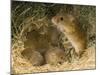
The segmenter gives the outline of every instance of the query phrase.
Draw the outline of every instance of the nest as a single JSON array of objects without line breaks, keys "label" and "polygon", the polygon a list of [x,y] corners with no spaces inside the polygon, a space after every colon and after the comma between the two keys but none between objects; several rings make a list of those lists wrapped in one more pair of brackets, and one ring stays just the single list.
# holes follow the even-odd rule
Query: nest
[{"label": "nest", "polygon": [[[71,5],[63,5],[48,3],[39,3],[35,2],[33,3],[16,1],[12,1],[12,9],[11,13],[12,13],[11,19],[11,23],[12,39],[11,37],[12,43],[12,73],[16,74],[21,73],[31,73],[42,72],[59,71],[75,70],[84,69],[94,69],[95,67],[95,35],[96,35],[95,31],[96,27],[95,18],[96,18],[95,14],[95,10],[96,10],[94,6],[89,6]],[[28,40],[27,39],[27,34],[33,31],[34,30],[39,33],[39,34],[43,36],[43,41],[45,40],[49,40],[48,43],[53,44],[51,45],[56,46],[65,50],[66,56],[66,58],[69,60],[64,63],[65,64],[60,65],[58,64],[53,66],[48,64],[46,64],[42,66],[32,66],[32,64],[27,61],[22,57],[21,52],[25,49],[24,46],[24,41]],[[56,28],[52,26],[51,18],[58,13],[62,8],[63,10],[61,11],[65,11],[68,13],[75,15],[79,20],[80,24],[85,32],[87,32],[88,46],[88,51],[86,52],[87,56],[86,58],[84,57],[78,62],[72,62],[74,61],[75,53],[74,49],[71,44],[68,40],[66,36],[64,36],[64,34],[56,29]],[[50,39],[51,35],[46,35],[50,32],[52,32],[52,30],[53,30],[58,33],[59,36],[55,42],[57,43],[50,42]]]}]

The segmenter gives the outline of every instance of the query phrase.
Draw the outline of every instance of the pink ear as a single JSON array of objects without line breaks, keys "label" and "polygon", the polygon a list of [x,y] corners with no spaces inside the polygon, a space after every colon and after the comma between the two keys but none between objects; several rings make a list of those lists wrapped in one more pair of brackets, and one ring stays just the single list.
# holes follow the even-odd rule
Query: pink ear
[{"label": "pink ear", "polygon": [[70,15],[68,15],[70,19],[71,22],[75,19],[74,16]]}]

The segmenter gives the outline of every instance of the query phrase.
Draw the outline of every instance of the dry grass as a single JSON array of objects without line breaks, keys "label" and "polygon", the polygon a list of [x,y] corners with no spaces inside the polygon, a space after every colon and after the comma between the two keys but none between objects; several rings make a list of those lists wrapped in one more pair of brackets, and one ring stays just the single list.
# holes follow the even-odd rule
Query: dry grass
[{"label": "dry grass", "polygon": [[[12,65],[14,70],[14,74],[17,74],[18,73],[19,74],[19,73],[38,73],[38,72],[54,72],[54,71],[68,71],[68,70],[84,70],[84,69],[95,69],[96,66],[96,63],[95,63],[95,46],[92,46],[92,47],[88,48],[84,54],[84,56],[79,61],[75,61],[71,63],[68,63],[68,62],[63,63],[62,65],[57,64],[57,65],[50,65],[50,64],[46,64],[42,66],[32,66],[32,64],[22,58],[21,59],[20,50],[19,51],[17,51],[18,49],[14,50],[17,51],[17,53],[16,52],[13,54],[14,56],[13,56],[13,61],[12,62],[14,63]],[[17,54],[19,52],[19,54]],[[16,56],[16,54],[18,55]]]},{"label": "dry grass", "polygon": [[[95,69],[95,39],[96,41],[95,37],[96,33],[95,32],[96,25],[95,20],[96,20],[95,11],[95,6],[86,6],[68,5],[61,5],[61,6],[58,4],[51,4],[37,3],[33,3],[23,2],[13,1],[12,8],[12,24],[11,28],[12,32],[12,63],[11,65],[12,69],[12,73],[16,74],[23,73],[31,73],[44,72],[61,71],[76,70],[91,69]],[[68,59],[72,62],[64,62],[61,66],[60,64],[54,65],[46,64],[42,66],[34,66],[22,57],[21,53],[24,49],[24,45],[23,41],[27,40],[26,39],[26,35],[28,31],[29,32],[34,29],[35,30],[36,30],[41,34],[45,34],[49,28],[51,25],[52,27],[51,18],[58,13],[61,8],[62,10],[62,8],[68,12],[66,13],[69,13],[76,16],[77,17],[79,21],[81,26],[82,26],[83,30],[87,32],[88,36],[87,35],[88,41],[88,47],[82,58],[79,60],[78,61],[74,60],[73,55],[73,53],[70,57],[70,53],[71,52],[67,52],[65,53],[69,53],[68,55]],[[66,37],[62,34],[61,34],[59,43],[63,43],[62,44],[65,49],[65,50],[70,51],[67,48],[68,47],[64,47],[64,43],[65,43],[69,40],[66,40]]]}]

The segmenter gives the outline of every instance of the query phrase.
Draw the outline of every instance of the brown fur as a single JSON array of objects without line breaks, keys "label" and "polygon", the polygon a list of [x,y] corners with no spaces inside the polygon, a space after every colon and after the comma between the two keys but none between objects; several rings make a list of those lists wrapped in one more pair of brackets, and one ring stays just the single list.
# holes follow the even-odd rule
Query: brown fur
[{"label": "brown fur", "polygon": [[54,25],[58,26],[56,27],[58,28],[66,35],[68,39],[71,43],[75,49],[76,52],[79,56],[83,50],[86,49],[87,43],[86,39],[86,35],[84,31],[81,30],[83,29],[79,26],[78,22],[75,17],[69,14],[62,13],[64,14],[62,15],[63,14],[59,14],[55,16],[52,18],[52,23],[53,21]]},{"label": "brown fur", "polygon": [[66,57],[64,56],[66,56],[64,51],[58,48],[54,48],[52,49],[51,47],[51,49],[47,51],[45,55],[46,63],[53,64],[57,64],[57,63],[61,64],[66,61]]},{"label": "brown fur", "polygon": [[25,57],[23,58],[27,59],[27,61],[28,61],[34,66],[38,66],[43,64],[44,63],[44,59],[42,55],[41,56],[40,52],[33,50],[32,50],[29,48],[25,49],[21,54]]}]

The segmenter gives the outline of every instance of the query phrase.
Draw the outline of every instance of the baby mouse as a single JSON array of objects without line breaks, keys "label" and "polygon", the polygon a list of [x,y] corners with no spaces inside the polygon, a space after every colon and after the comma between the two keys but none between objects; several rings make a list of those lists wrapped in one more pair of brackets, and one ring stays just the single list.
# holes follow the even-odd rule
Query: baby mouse
[{"label": "baby mouse", "polygon": [[21,55],[34,66],[40,66],[44,64],[44,59],[42,55],[41,56],[40,52],[33,50],[32,50],[29,48],[26,49],[21,52]]},{"label": "baby mouse", "polygon": [[46,51],[45,56],[46,63],[54,65],[55,64],[60,64],[64,63],[67,59],[66,60],[66,55],[64,51],[64,50],[61,49],[56,47],[54,48],[52,48]]}]

